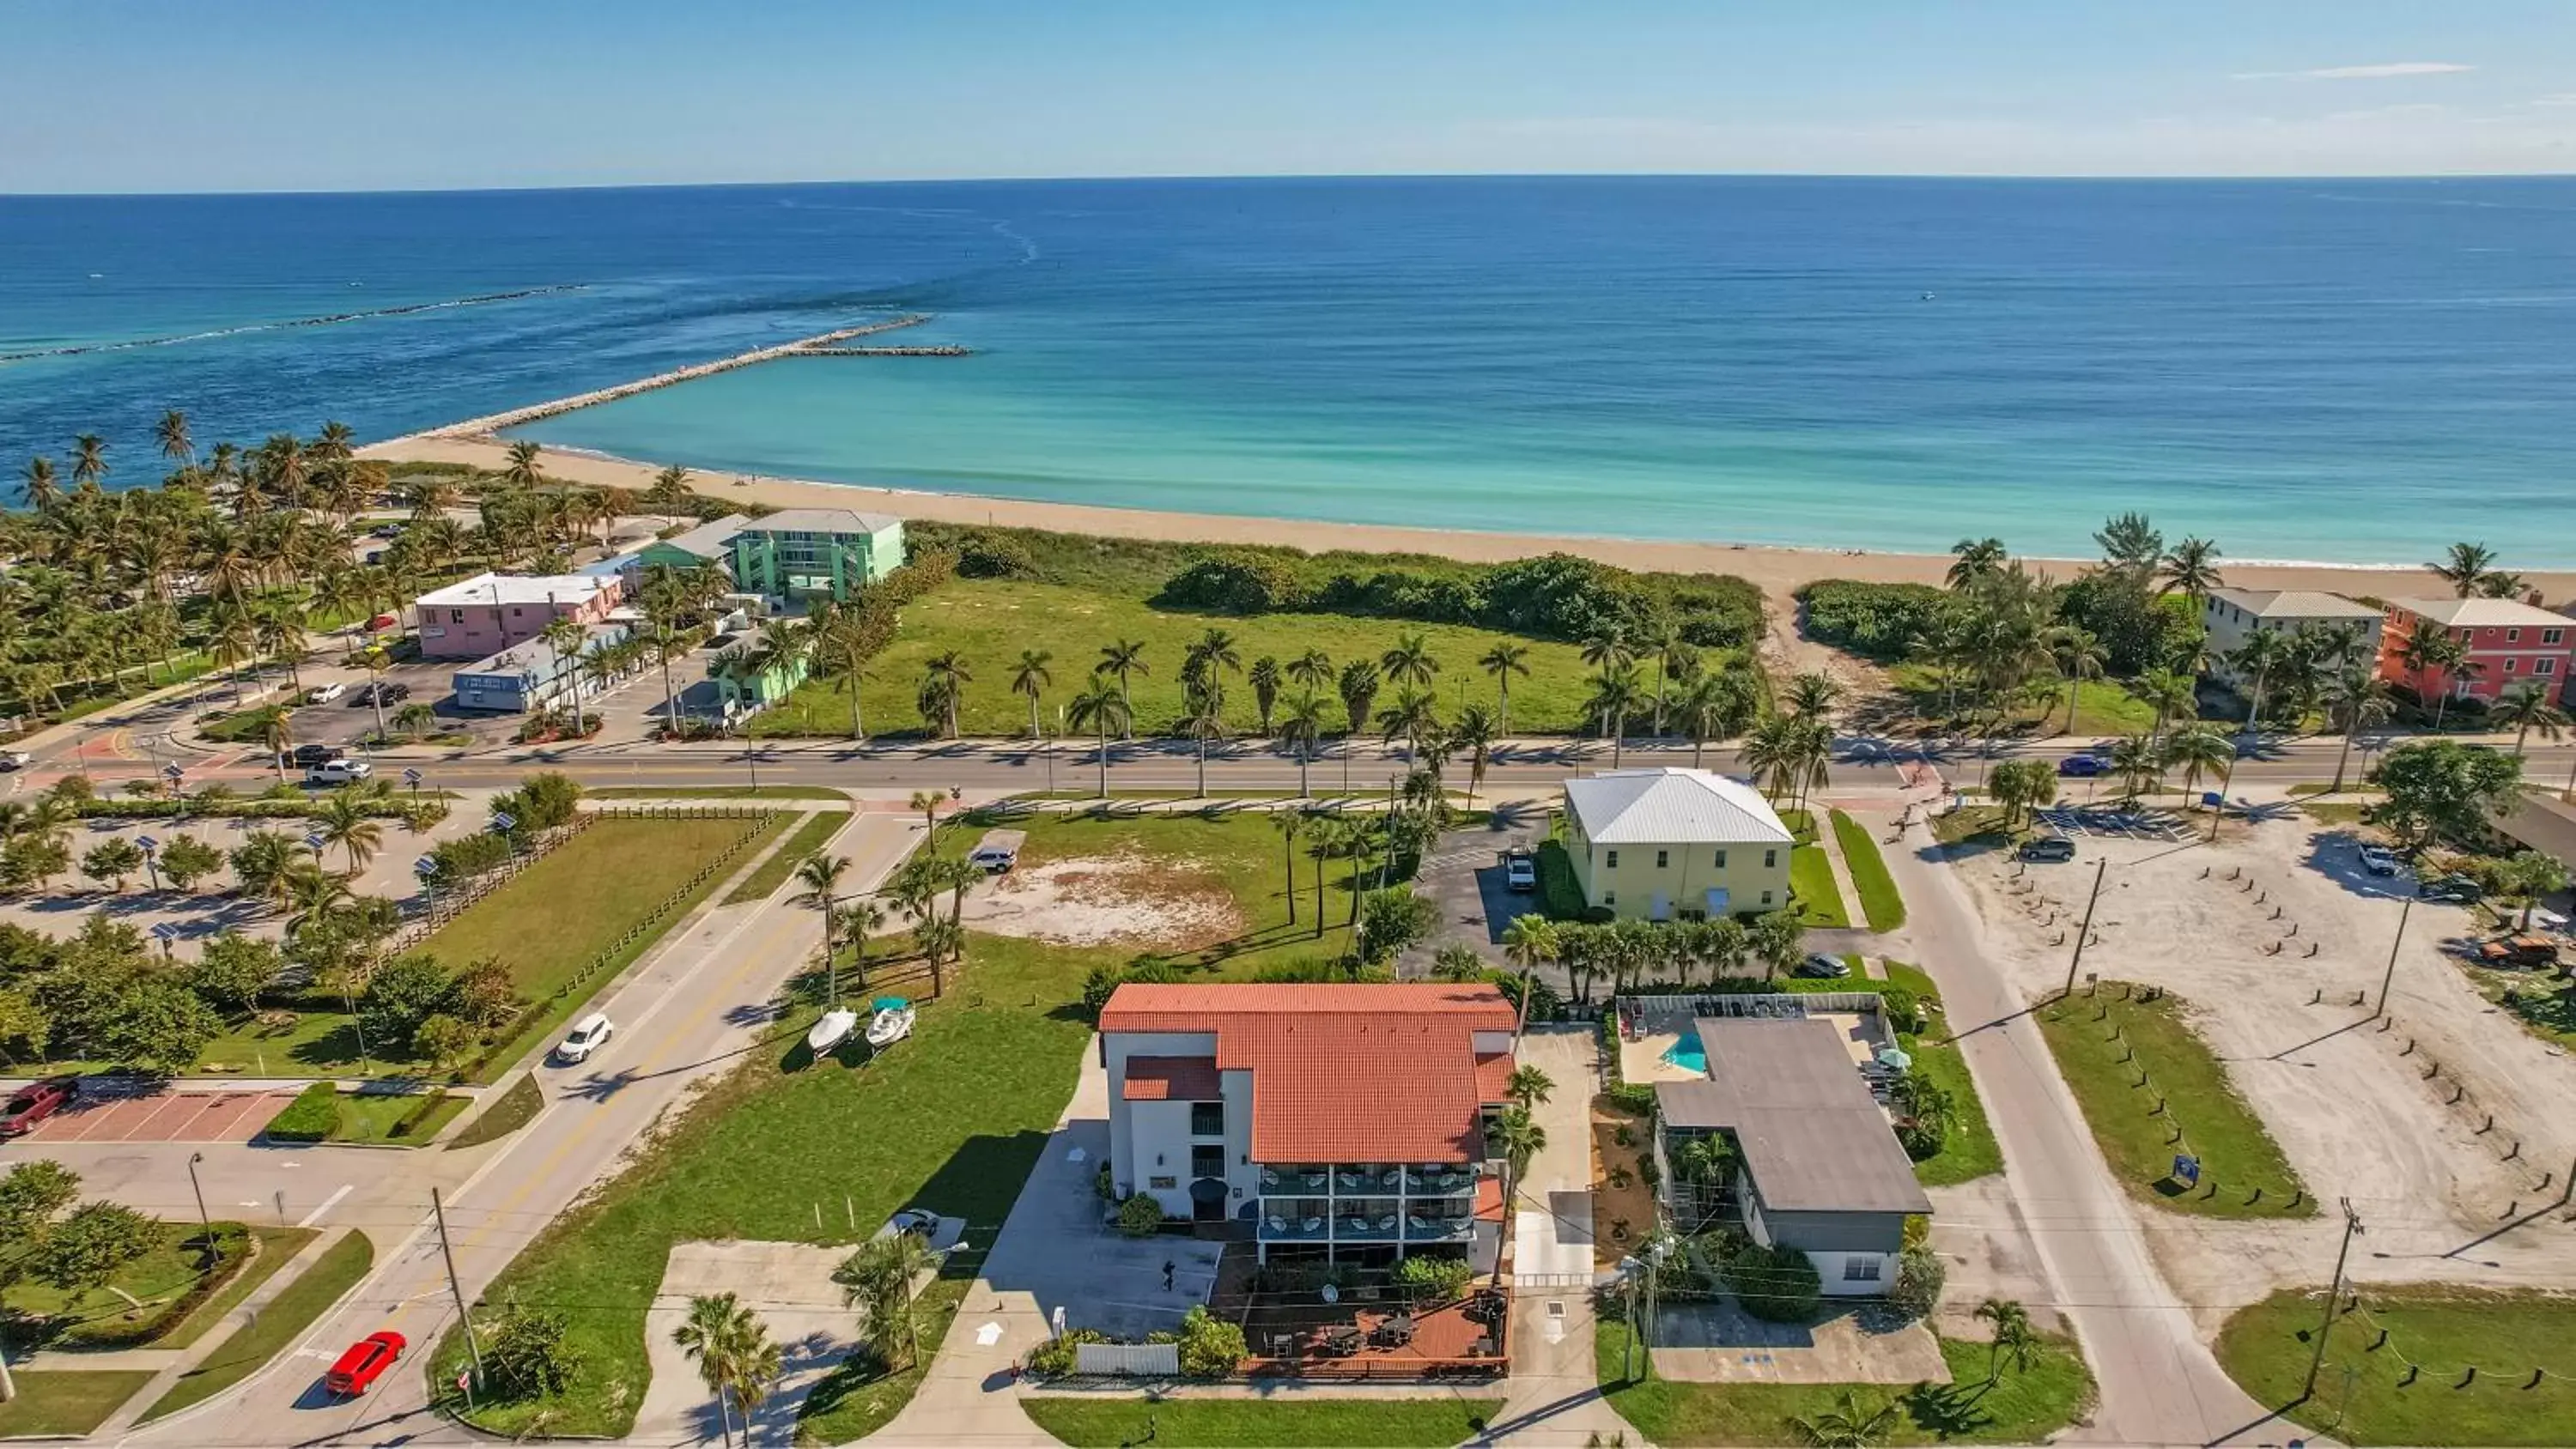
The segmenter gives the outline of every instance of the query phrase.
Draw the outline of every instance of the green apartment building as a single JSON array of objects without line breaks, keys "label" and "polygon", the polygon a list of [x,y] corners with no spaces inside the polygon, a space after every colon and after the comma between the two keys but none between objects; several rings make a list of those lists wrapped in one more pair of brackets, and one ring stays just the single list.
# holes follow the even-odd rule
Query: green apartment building
[{"label": "green apartment building", "polygon": [[822,597],[845,602],[860,586],[879,580],[905,561],[903,522],[894,516],[839,509],[793,509],[756,517],[730,515],[638,550],[637,564],[687,567],[710,561],[723,561],[740,592],[765,595],[776,609]]},{"label": "green apartment building", "polygon": [[1637,767],[1567,780],[1563,786],[1568,830],[1565,844],[1587,904],[1626,918],[1661,920],[1756,914],[1787,906],[1793,836],[1759,792],[1737,781],[1699,769]]}]

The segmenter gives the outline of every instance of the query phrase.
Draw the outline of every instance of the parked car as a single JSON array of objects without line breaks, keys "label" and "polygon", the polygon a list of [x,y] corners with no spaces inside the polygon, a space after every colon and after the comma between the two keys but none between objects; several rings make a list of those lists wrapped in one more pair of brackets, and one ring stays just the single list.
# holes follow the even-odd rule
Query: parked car
[{"label": "parked car", "polygon": [[996,829],[987,831],[967,857],[967,861],[993,876],[1007,873],[1015,865],[1017,856],[1025,841],[1025,832],[1014,829]]},{"label": "parked car", "polygon": [[346,748],[342,746],[319,744],[304,744],[295,747],[285,758],[290,766],[308,770],[347,757]]},{"label": "parked car", "polygon": [[318,685],[307,691],[306,703],[310,705],[320,705],[329,703],[340,698],[347,693],[348,687],[345,682],[333,681]]},{"label": "parked car", "polygon": [[36,1125],[76,1099],[78,1094],[78,1078],[70,1074],[43,1079],[31,1084],[10,1097],[0,1109],[0,1138],[14,1138],[25,1134]]},{"label": "parked car", "polygon": [[2062,757],[2057,764],[2057,773],[2063,777],[2094,777],[2103,774],[2107,768],[2106,762],[2096,756],[2079,754]]},{"label": "parked car", "polygon": [[370,683],[354,693],[350,700],[351,707],[362,707],[381,702],[388,705],[398,703],[410,697],[413,692],[412,685],[396,681],[387,681],[379,683]]},{"label": "parked car", "polygon": [[2478,945],[2478,958],[2482,964],[2498,967],[2530,969],[2543,969],[2553,967],[2558,963],[2559,953],[2556,944],[2544,938],[2530,935],[2515,935],[2483,942]]},{"label": "parked car", "polygon": [[2360,863],[2368,874],[2375,877],[2393,877],[2399,873],[2403,865],[2401,858],[2393,851],[2385,847],[2376,845],[2363,845],[2358,852]]},{"label": "parked car", "polygon": [[382,1330],[367,1336],[349,1347],[329,1368],[324,1380],[326,1391],[341,1397],[362,1396],[380,1376],[400,1358],[408,1347],[404,1335],[391,1330]]},{"label": "parked car", "polygon": [[385,523],[370,529],[367,536],[372,538],[388,540],[400,537],[405,529],[401,523]]},{"label": "parked car", "polygon": [[1502,859],[1507,889],[1514,892],[1533,892],[1538,888],[1534,855],[1529,851],[1511,850],[1503,852]]},{"label": "parked car", "polygon": [[2472,878],[2462,875],[2445,875],[2420,882],[2418,888],[2419,897],[2433,901],[2457,904],[2474,904],[2483,899],[2483,888]]},{"label": "parked car", "polygon": [[596,1050],[610,1039],[614,1032],[614,1025],[604,1013],[593,1013],[577,1023],[571,1032],[555,1049],[555,1058],[566,1064],[576,1064],[586,1061]]},{"label": "parked car", "polygon": [[353,783],[368,778],[373,772],[373,765],[370,761],[341,758],[328,761],[310,768],[306,771],[305,782],[308,786],[331,787]]},{"label": "parked car", "polygon": [[2074,841],[2062,836],[2047,836],[2024,842],[2016,852],[2017,858],[2025,862],[2042,863],[2063,863],[2072,861],[2077,853]]},{"label": "parked car", "polygon": [[1837,956],[1821,953],[1809,955],[1795,967],[1792,974],[1798,977],[1810,979],[1838,979],[1852,974],[1849,963]]},{"label": "parked car", "polygon": [[24,769],[32,763],[32,753],[22,750],[0,751],[0,773],[9,773]]}]

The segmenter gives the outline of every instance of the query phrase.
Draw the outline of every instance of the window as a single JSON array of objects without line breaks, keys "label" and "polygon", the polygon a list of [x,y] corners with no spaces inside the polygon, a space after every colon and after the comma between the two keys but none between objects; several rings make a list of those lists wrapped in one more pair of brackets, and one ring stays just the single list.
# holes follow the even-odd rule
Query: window
[{"label": "window", "polygon": [[1875,1282],[1881,1279],[1883,1268],[1883,1260],[1875,1256],[1852,1255],[1847,1257],[1844,1265],[1843,1280],[1847,1282]]},{"label": "window", "polygon": [[2502,674],[2510,675],[2516,673],[2520,661],[2516,658],[2508,657],[2503,660]]},{"label": "window", "polygon": [[1775,848],[1765,850],[1763,863],[1765,869],[1775,868],[1777,864],[1777,852]]},{"label": "window", "polygon": [[1224,1106],[1223,1102],[1198,1102],[1191,1105],[1190,1131],[1194,1137],[1222,1137],[1225,1131]]},{"label": "window", "polygon": [[1193,1178],[1223,1177],[1225,1173],[1225,1152],[1221,1146],[1197,1146],[1192,1149],[1191,1170]]},{"label": "window", "polygon": [[1619,855],[1616,849],[1606,851],[1605,868],[1616,869],[1619,863]]},{"label": "window", "polygon": [[461,609],[450,609],[450,623],[461,624],[465,622],[465,612]]},{"label": "window", "polygon": [[1660,870],[1668,868],[1669,862],[1668,858],[1669,852],[1663,849],[1658,849],[1656,853],[1656,868]]},{"label": "window", "polygon": [[1765,907],[1771,907],[1774,903],[1774,892],[1766,889],[1762,892],[1760,904]]},{"label": "window", "polygon": [[1615,907],[1617,900],[1616,891],[1604,891],[1601,904],[1605,907]]},{"label": "window", "polygon": [[2564,630],[2560,628],[2546,628],[2541,631],[2541,643],[2545,645],[2557,645],[2562,642]]},{"label": "window", "polygon": [[2534,661],[2533,671],[2535,675],[2549,675],[2554,674],[2556,660],[2548,657],[2542,657]]},{"label": "window", "polygon": [[516,618],[523,616],[523,609],[519,606],[511,606],[510,611],[511,617]]},{"label": "window", "polygon": [[1716,868],[1722,870],[1726,868],[1727,862],[1727,850],[1720,848],[1714,852],[1714,864]]},{"label": "window", "polygon": [[1148,1181],[1151,1188],[1163,1190],[1170,1190],[1177,1187],[1176,1178],[1168,1175],[1152,1176]]}]

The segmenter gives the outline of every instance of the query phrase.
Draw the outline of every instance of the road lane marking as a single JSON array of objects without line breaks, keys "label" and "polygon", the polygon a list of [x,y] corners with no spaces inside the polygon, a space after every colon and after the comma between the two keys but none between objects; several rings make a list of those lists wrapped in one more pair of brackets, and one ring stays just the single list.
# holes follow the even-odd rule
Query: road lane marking
[{"label": "road lane marking", "polygon": [[354,1184],[343,1184],[296,1224],[300,1228],[309,1228],[325,1213],[353,1190]]}]

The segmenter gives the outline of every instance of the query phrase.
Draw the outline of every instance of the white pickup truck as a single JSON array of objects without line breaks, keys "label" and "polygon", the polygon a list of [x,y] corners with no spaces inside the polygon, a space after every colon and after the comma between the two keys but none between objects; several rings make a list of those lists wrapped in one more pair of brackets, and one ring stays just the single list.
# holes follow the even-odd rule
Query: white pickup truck
[{"label": "white pickup truck", "polygon": [[305,775],[305,785],[326,787],[342,785],[366,779],[372,774],[373,766],[371,761],[343,758],[328,761],[308,768]]}]

